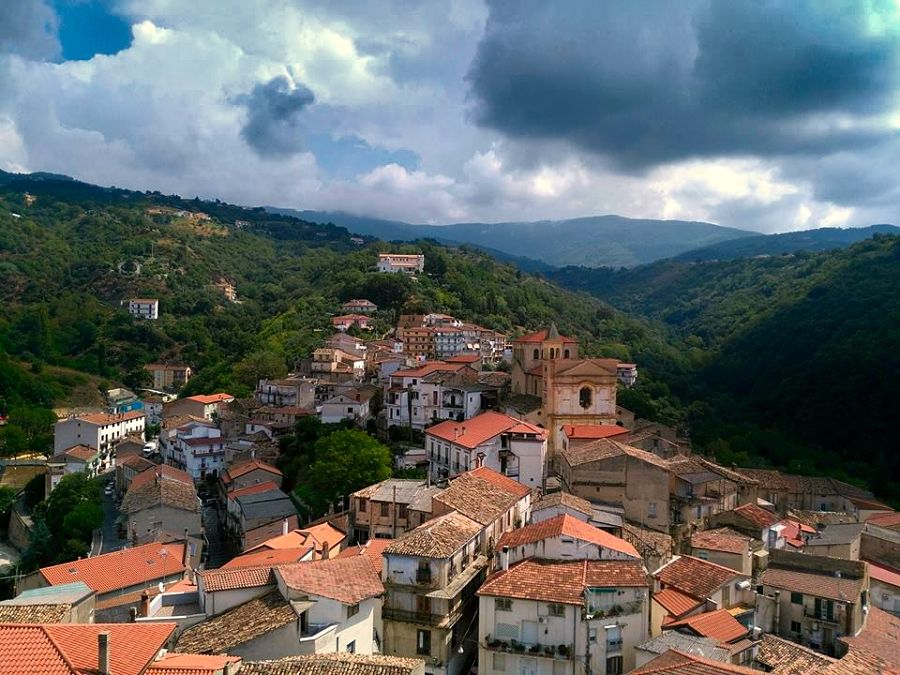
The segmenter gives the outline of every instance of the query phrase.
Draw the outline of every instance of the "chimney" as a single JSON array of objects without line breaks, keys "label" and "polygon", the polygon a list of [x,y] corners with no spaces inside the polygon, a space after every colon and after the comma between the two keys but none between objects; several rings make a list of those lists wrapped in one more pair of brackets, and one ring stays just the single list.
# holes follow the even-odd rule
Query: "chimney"
[{"label": "chimney", "polygon": [[321,556],[323,560],[329,558],[330,546],[327,541],[323,541],[321,548]]},{"label": "chimney", "polygon": [[288,518],[284,518],[282,521],[282,535],[287,535],[289,531],[289,522]]},{"label": "chimney", "polygon": [[110,675],[109,635],[110,637],[109,631],[103,631],[98,634],[98,672],[102,675]]},{"label": "chimney", "polygon": [[503,571],[508,571],[509,567],[509,547],[504,545],[501,549],[501,567]]},{"label": "chimney", "polygon": [[140,616],[145,618],[149,616],[150,608],[149,610],[150,602],[150,598],[148,590],[144,590],[141,595],[140,604]]}]

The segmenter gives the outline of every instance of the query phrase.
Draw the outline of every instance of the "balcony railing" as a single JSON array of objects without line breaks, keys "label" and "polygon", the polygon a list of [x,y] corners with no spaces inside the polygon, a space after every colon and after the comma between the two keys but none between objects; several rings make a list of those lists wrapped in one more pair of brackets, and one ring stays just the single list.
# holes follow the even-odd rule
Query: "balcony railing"
[{"label": "balcony railing", "polygon": [[592,618],[596,619],[634,614],[638,614],[642,612],[643,608],[643,602],[639,600],[626,603],[618,604],[614,604],[610,606],[598,607],[590,608],[589,613]]},{"label": "balcony railing", "polygon": [[418,584],[428,585],[432,583],[433,578],[430,569],[417,569],[415,579]]},{"label": "balcony railing", "polygon": [[485,648],[494,651],[520,654],[567,661],[574,658],[572,646],[567,644],[552,644],[526,643],[515,640],[507,640],[492,638],[488,634],[486,642],[481,645]]},{"label": "balcony railing", "polygon": [[835,624],[841,623],[837,613],[832,613],[830,616],[824,612],[817,613],[814,608],[804,608],[804,617],[817,621]]}]

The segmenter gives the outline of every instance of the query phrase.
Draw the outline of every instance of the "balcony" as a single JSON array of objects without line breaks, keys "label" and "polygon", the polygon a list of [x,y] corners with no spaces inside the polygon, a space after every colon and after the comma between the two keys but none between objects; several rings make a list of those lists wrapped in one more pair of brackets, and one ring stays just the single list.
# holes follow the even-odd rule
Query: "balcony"
[{"label": "balcony", "polygon": [[600,619],[641,613],[643,609],[643,601],[638,600],[629,603],[615,604],[609,606],[590,608],[589,618],[594,619]]},{"label": "balcony", "polygon": [[505,640],[493,638],[488,634],[486,641],[481,646],[487,650],[509,653],[514,653],[551,659],[567,661],[574,659],[572,645],[564,644],[557,645],[534,643],[524,643],[517,640]]},{"label": "balcony", "polygon": [[837,613],[832,613],[830,616],[824,612],[817,613],[814,608],[804,608],[804,617],[812,620],[836,625],[840,623],[840,619]]},{"label": "balcony", "polygon": [[427,585],[431,585],[433,580],[432,574],[430,569],[417,569],[416,572],[415,579],[417,584]]},{"label": "balcony", "polygon": [[309,624],[301,630],[299,638],[299,654],[314,654],[332,651],[334,650],[335,636],[337,624]]},{"label": "balcony", "polygon": [[407,610],[388,607],[382,607],[382,619],[438,627],[442,627],[448,625],[454,617],[453,614],[443,615],[422,611]]},{"label": "balcony", "polygon": [[617,653],[622,651],[623,641],[621,637],[616,639],[606,639],[606,651],[607,655]]}]

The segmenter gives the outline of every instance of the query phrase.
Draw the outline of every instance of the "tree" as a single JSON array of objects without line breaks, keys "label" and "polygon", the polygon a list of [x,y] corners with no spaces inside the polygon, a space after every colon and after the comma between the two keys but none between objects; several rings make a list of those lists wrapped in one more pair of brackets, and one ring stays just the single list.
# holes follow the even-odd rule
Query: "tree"
[{"label": "tree", "polygon": [[283,356],[272,351],[262,350],[250,354],[234,367],[235,377],[243,384],[254,389],[260,378],[269,379],[283,377],[288,373]]},{"label": "tree", "polygon": [[16,495],[16,491],[12,488],[3,485],[0,489],[0,520],[5,521],[9,513],[9,511],[15,501]]},{"label": "tree", "polygon": [[314,445],[313,452],[315,459],[302,486],[302,495],[316,511],[323,512],[334,501],[368,485],[390,478],[392,474],[392,457],[388,448],[364,432],[356,430],[341,430],[319,439]]}]

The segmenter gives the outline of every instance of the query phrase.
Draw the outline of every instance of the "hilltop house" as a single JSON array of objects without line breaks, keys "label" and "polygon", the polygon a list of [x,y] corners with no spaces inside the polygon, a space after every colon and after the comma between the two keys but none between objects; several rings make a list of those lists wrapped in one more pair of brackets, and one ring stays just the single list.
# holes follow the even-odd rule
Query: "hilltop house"
[{"label": "hilltop house", "polygon": [[425,256],[421,254],[379,254],[378,258],[377,267],[378,272],[416,274],[424,271],[424,266]]},{"label": "hilltop house", "polygon": [[159,299],[134,298],[128,301],[128,310],[132,317],[145,320],[157,320],[159,317]]}]

